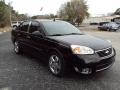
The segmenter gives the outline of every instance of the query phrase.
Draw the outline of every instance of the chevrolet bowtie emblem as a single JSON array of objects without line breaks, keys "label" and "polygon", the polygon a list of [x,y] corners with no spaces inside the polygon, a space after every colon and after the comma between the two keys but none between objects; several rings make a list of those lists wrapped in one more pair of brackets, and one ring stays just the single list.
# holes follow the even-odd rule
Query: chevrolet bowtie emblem
[{"label": "chevrolet bowtie emblem", "polygon": [[110,52],[108,50],[104,52],[107,54]]}]

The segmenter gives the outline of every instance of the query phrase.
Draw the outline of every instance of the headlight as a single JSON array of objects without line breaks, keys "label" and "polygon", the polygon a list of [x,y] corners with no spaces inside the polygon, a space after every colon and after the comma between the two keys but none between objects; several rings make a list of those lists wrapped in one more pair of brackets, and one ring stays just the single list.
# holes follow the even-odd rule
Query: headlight
[{"label": "headlight", "polygon": [[94,50],[88,47],[76,45],[71,45],[72,52],[75,54],[94,54]]}]

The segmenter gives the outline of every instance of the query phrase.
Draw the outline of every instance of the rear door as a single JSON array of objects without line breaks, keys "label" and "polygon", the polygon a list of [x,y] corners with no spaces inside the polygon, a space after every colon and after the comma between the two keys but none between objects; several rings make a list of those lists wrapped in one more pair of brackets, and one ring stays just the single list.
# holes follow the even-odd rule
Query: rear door
[{"label": "rear door", "polygon": [[28,31],[30,23],[29,21],[24,21],[26,22],[21,23],[19,27],[18,34],[17,32],[18,39],[20,43],[24,49],[22,50],[28,50],[28,46],[29,46],[27,38],[28,34]]}]

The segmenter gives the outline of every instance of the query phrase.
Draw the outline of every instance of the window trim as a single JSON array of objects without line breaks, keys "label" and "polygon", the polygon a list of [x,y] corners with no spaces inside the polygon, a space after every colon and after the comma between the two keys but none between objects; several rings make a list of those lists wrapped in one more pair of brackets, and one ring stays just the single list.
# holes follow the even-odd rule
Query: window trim
[{"label": "window trim", "polygon": [[27,33],[29,33],[30,27],[32,22],[30,21],[29,20],[29,24],[28,28]]},{"label": "window trim", "polygon": [[[19,26],[20,26],[20,30],[18,31],[28,33],[28,30],[30,25],[30,21],[26,21],[22,22]],[[29,22],[28,26],[27,31],[22,31],[21,28],[21,24],[22,26],[25,22]]]},{"label": "window trim", "polygon": [[30,31],[30,29],[32,22],[36,22],[40,25],[38,26],[41,27],[41,31],[39,30],[37,31],[39,31],[45,36],[46,35],[43,28],[42,24],[38,21],[30,21],[30,25],[29,28],[28,33],[31,34]]}]

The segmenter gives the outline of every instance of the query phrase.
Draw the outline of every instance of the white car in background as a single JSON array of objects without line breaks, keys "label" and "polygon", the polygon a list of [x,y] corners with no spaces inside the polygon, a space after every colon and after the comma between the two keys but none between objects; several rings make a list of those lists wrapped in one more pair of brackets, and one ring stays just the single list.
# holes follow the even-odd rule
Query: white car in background
[{"label": "white car in background", "polygon": [[24,21],[12,21],[11,23],[11,27],[14,28],[16,28],[19,24],[23,22]]}]

